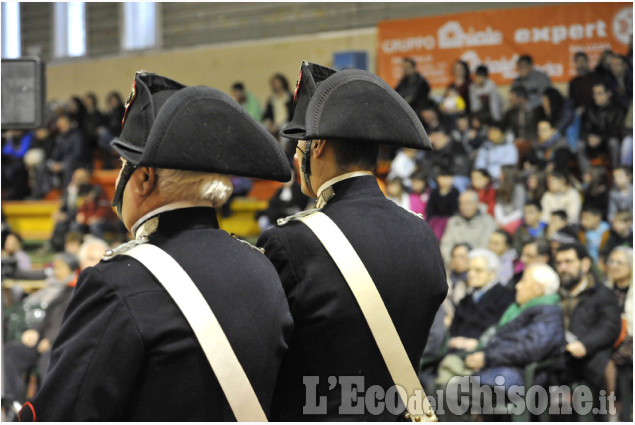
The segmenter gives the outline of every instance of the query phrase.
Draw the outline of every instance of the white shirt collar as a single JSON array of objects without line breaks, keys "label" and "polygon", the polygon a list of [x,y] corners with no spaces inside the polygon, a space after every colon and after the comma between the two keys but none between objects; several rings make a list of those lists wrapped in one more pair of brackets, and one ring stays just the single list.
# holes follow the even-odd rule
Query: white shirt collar
[{"label": "white shirt collar", "polygon": [[143,224],[151,218],[161,213],[168,211],[185,208],[200,207],[208,207],[213,208],[213,203],[210,201],[198,201],[194,202],[190,201],[181,201],[177,202],[171,203],[162,206],[149,212],[143,216],[132,226],[131,231],[132,234],[135,235],[135,239],[141,238],[143,232],[137,232]]},{"label": "white shirt collar", "polygon": [[319,197],[324,190],[338,182],[348,179],[361,176],[368,175],[374,175],[369,171],[354,171],[356,172],[351,172],[339,175],[327,181],[320,186],[317,192],[317,197]]}]

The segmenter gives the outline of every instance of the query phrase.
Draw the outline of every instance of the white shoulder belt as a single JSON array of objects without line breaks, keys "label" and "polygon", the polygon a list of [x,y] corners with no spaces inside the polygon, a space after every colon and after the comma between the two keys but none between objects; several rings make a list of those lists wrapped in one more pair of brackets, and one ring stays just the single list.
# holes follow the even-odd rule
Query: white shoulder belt
[{"label": "white shoulder belt", "polygon": [[195,334],[224,393],[235,416],[237,421],[260,422],[266,422],[267,418],[248,379],[215,315],[192,280],[182,267],[167,253],[157,246],[147,243],[136,246],[123,254],[133,257],[146,267],[163,286],[175,302],[187,320]]},{"label": "white shoulder belt", "polygon": [[414,421],[438,421],[429,402],[382,299],[371,277],[354,249],[346,237],[335,223],[327,216],[319,211],[309,215],[297,218],[314,232],[336,264],[352,291],[367,322],[408,413],[406,417]]}]

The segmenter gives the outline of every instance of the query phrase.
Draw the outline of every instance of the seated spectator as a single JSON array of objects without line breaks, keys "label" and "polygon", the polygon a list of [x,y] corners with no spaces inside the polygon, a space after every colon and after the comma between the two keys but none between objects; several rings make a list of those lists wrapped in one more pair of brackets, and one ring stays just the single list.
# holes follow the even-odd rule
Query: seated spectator
[{"label": "seated spectator", "polygon": [[261,232],[269,228],[276,223],[279,218],[283,218],[297,213],[304,210],[308,204],[309,198],[302,193],[300,185],[296,178],[295,168],[291,166],[291,179],[280,188],[276,192],[269,201],[267,209],[256,214],[256,218],[258,222]]},{"label": "seated spectator", "polygon": [[542,210],[542,221],[548,222],[553,211],[560,210],[566,210],[568,222],[572,224],[578,224],[581,206],[580,195],[577,190],[570,186],[568,176],[559,171],[552,171],[547,178],[547,186],[548,190],[543,196],[541,200]]},{"label": "seated spectator", "polygon": [[502,112],[503,100],[497,86],[489,77],[489,71],[486,65],[479,65],[476,69],[474,79],[469,89],[470,109],[470,113],[480,113],[483,118],[487,121],[500,121],[503,119]]},{"label": "seated spectator", "polygon": [[468,133],[468,141],[470,148],[466,150],[469,154],[470,162],[471,164],[475,161],[478,150],[487,140],[488,134],[488,130],[484,123],[490,121],[485,121],[477,114],[470,115],[470,129]]},{"label": "seated spectator", "polygon": [[84,99],[84,104],[86,110],[84,120],[84,132],[89,150],[91,152],[98,148],[99,131],[105,124],[105,118],[98,108],[98,102],[96,94],[91,92],[85,94]]},{"label": "seated spectator", "polygon": [[602,220],[602,212],[594,206],[588,206],[582,209],[579,234],[578,238],[581,244],[585,246],[592,260],[597,263],[599,260],[599,253],[604,250],[604,247],[607,242],[610,235],[610,228],[609,224]]},{"label": "seated spectator", "polygon": [[402,96],[415,111],[418,111],[425,104],[428,99],[430,88],[429,84],[425,78],[416,70],[416,62],[411,58],[407,57],[403,59],[403,76],[395,88],[395,91]]},{"label": "seated spectator", "polygon": [[[409,196],[410,204],[410,210],[418,214],[422,214],[424,218],[427,218],[426,211],[431,192],[431,190],[427,183],[427,176],[424,170],[418,170],[410,177],[411,185],[411,191]],[[457,209],[458,207],[458,194],[457,196]]]},{"label": "seated spectator", "polygon": [[474,166],[474,168],[486,168],[496,183],[500,177],[501,169],[503,165],[518,165],[518,151],[515,145],[510,141],[508,141],[503,132],[503,124],[500,122],[492,122],[489,124],[488,139],[478,150]]},{"label": "seated spectator", "polygon": [[477,340],[469,341],[478,337],[489,327],[497,323],[505,309],[513,302],[513,294],[502,286],[497,280],[500,264],[497,255],[486,249],[472,249],[468,255],[469,263],[467,277],[467,283],[472,289],[471,295],[464,297],[455,310],[454,318],[450,327],[449,349],[471,351],[476,348]]},{"label": "seated spectator", "polygon": [[32,262],[29,256],[23,249],[23,239],[16,233],[11,232],[6,234],[2,248],[2,268],[8,267],[14,270],[6,271],[4,269],[2,275],[13,274],[18,270],[25,271],[31,270],[32,266]]},{"label": "seated spectator", "polygon": [[428,135],[436,131],[443,132],[447,132],[445,124],[441,120],[441,116],[437,105],[432,101],[426,101],[419,111],[419,116],[426,131]]},{"label": "seated spectator", "polygon": [[556,268],[561,282],[560,291],[564,316],[566,347],[565,368],[558,384],[563,384],[582,381],[590,385],[595,395],[603,388],[605,371],[612,354],[612,348],[620,333],[621,324],[619,303],[615,294],[598,280],[591,271],[592,261],[583,245],[576,243],[571,244],[562,244],[557,250],[555,256]]},{"label": "seated spectator", "polygon": [[456,90],[457,94],[465,101],[467,111],[470,112],[471,108],[469,94],[469,88],[472,83],[469,66],[464,60],[455,60],[452,66],[452,71],[453,81],[448,86],[446,90],[452,89]]},{"label": "seated spectator", "polygon": [[443,237],[449,218],[455,214],[459,208],[458,204],[459,192],[456,187],[453,186],[454,176],[452,172],[445,169],[438,170],[436,179],[437,187],[432,190],[426,207],[426,218],[438,239]]},{"label": "seated spectator", "polygon": [[[619,166],[619,150],[624,131],[624,125],[625,111],[616,103],[612,100],[610,91],[603,82],[596,82],[593,86],[593,104],[585,112],[582,118],[582,124],[580,136],[581,140],[578,146],[578,164],[582,172],[587,171],[593,161],[602,161],[614,167]],[[608,158],[603,159],[608,154]]]},{"label": "seated spectator", "polygon": [[63,250],[64,236],[71,228],[76,229],[73,225],[80,203],[80,199],[91,191],[90,174],[88,170],[84,168],[80,168],[74,171],[71,181],[62,195],[62,200],[60,209],[53,214],[53,219],[55,223],[52,236],[49,242],[50,248],[58,252]]},{"label": "seated spectator", "polygon": [[602,219],[606,220],[607,216],[609,200],[610,195],[609,190],[607,169],[603,166],[591,166],[583,176],[583,183],[582,187],[583,191],[583,200],[582,207],[591,207],[600,211],[602,215]]},{"label": "seated spectator", "polygon": [[594,83],[600,80],[600,77],[592,71],[589,66],[589,59],[587,54],[583,51],[579,51],[574,54],[574,64],[576,71],[576,77],[575,77],[569,81],[568,92],[569,97],[573,102],[575,108],[578,115],[581,116],[587,108],[591,106],[593,102],[592,88]]},{"label": "seated spectator", "polygon": [[496,203],[496,199],[497,193],[492,184],[491,177],[486,169],[476,169],[471,172],[471,187],[478,195],[479,199],[479,203],[485,206],[487,213],[493,217],[494,215],[494,210]]},{"label": "seated spectator", "polygon": [[260,122],[262,118],[262,108],[258,99],[250,92],[246,90],[244,84],[241,82],[235,82],[231,88],[231,94],[233,99],[242,106],[245,111],[253,118],[258,122]]},{"label": "seated spectator", "polygon": [[410,210],[410,198],[409,194],[404,186],[402,179],[398,177],[395,177],[388,181],[386,189],[386,197],[394,202],[401,207]]},{"label": "seated spectator", "polygon": [[514,140],[529,142],[537,140],[537,131],[538,115],[536,110],[531,108],[529,104],[527,90],[521,86],[511,88],[509,96],[509,106],[503,117],[505,132],[510,132],[513,136]]},{"label": "seated spectator", "polygon": [[70,118],[67,114],[63,114],[57,118],[57,124],[59,131],[55,141],[51,156],[45,164],[37,171],[38,177],[36,184],[41,185],[47,191],[54,188],[61,189],[65,188],[69,183],[74,171],[81,166],[85,166],[90,162],[81,131],[79,129],[72,127]]},{"label": "seated spectator", "polygon": [[630,421],[632,410],[632,393],[633,379],[632,374],[633,362],[633,248],[617,247],[610,254],[607,264],[607,287],[611,288],[617,297],[622,319],[622,331],[619,343],[614,349],[606,371],[607,393],[614,393],[617,389],[620,412],[619,417],[621,421]]},{"label": "seated spectator", "polygon": [[451,255],[451,259],[449,264],[447,273],[448,287],[448,293],[443,305],[446,313],[445,319],[446,329],[451,325],[454,315],[454,311],[463,298],[471,293],[472,289],[467,283],[467,274],[469,263],[468,256],[471,246],[466,243],[459,243],[452,248]]},{"label": "seated spectator", "polygon": [[390,171],[387,176],[387,181],[397,177],[401,179],[406,187],[410,187],[410,177],[417,168],[417,163],[419,151],[415,149],[407,148],[400,148],[398,151],[390,166]]},{"label": "seated spectator", "polygon": [[459,208],[458,213],[452,216],[448,221],[445,231],[441,240],[441,252],[446,263],[449,262],[451,248],[459,243],[468,243],[475,248],[484,248],[491,234],[496,228],[496,224],[493,218],[486,213],[479,211],[478,204],[478,195],[472,190],[468,189],[459,196]]},{"label": "seated spectator", "polygon": [[441,169],[452,172],[454,176],[453,185],[461,192],[468,186],[470,166],[468,159],[467,154],[461,145],[457,143],[445,132],[435,130],[428,134],[434,150],[426,152],[422,162],[422,168],[428,172],[428,176],[433,182]]},{"label": "seated spectator", "polygon": [[569,161],[572,156],[570,147],[567,139],[554,128],[548,120],[541,120],[538,124],[538,143],[532,145],[525,160],[525,167],[534,166],[538,169],[550,171],[567,169],[569,165]]},{"label": "seated spectator", "polygon": [[83,197],[81,190],[79,194],[80,200],[75,218],[75,223],[71,224],[71,228],[79,230],[84,233],[88,233],[97,238],[103,238],[106,233],[114,231],[114,222],[116,218],[112,209],[111,202],[99,185],[91,185],[90,189]]},{"label": "seated spectator", "polygon": [[523,220],[521,225],[514,231],[512,246],[520,253],[522,247],[527,243],[539,238],[544,237],[547,224],[541,220],[541,206],[539,202],[529,201],[525,203],[523,210]]},{"label": "seated spectator", "polygon": [[632,211],[628,210],[618,211],[613,217],[611,221],[611,228],[609,232],[609,236],[604,246],[604,250],[600,253],[601,259],[605,259],[609,252],[618,246],[631,247],[633,246],[633,239],[632,222],[633,216]]},{"label": "seated spectator", "polygon": [[525,269],[530,266],[536,264],[544,264],[551,265],[552,261],[551,254],[551,248],[549,242],[543,238],[537,238],[537,239],[529,241],[523,245],[521,252],[520,261]]},{"label": "seated spectator", "polygon": [[540,203],[542,197],[546,191],[546,172],[538,170],[534,168],[525,171],[525,181],[526,201],[530,201]]},{"label": "seated spectator", "polygon": [[610,57],[610,70],[611,78],[610,89],[616,102],[624,111],[628,110],[633,99],[633,77],[632,60],[630,63],[625,56],[615,54]]},{"label": "seated spectator", "polygon": [[[507,392],[513,385],[524,386],[524,367],[530,363],[540,361],[558,354],[565,341],[563,323],[563,313],[558,294],[559,280],[558,275],[549,265],[531,265],[523,274],[522,280],[518,284],[514,303],[507,308],[498,322],[491,331],[481,336],[478,351],[465,356],[465,363],[468,368],[474,371],[473,375],[480,377],[480,384],[491,387],[503,385]],[[535,377],[534,383],[546,383],[547,372],[543,372]],[[485,392],[484,406],[492,406],[495,400]],[[474,392],[472,403],[481,407],[480,394]],[[504,382],[495,379],[500,376],[504,378]]]},{"label": "seated spectator", "polygon": [[524,87],[526,89],[528,97],[528,106],[532,109],[538,108],[541,104],[541,96],[547,88],[551,86],[551,81],[548,75],[534,67],[533,58],[528,55],[521,55],[517,61],[517,65],[518,77],[513,82],[511,88],[513,89],[520,86]]},{"label": "seated spectator", "polygon": [[2,147],[1,163],[3,199],[14,200],[20,200],[26,198],[30,194],[28,174],[24,161],[24,157],[31,146],[33,138],[33,134],[29,132],[9,130],[5,132]]},{"label": "seated spectator", "polygon": [[[17,401],[24,401],[25,392],[23,375],[36,368],[41,382],[45,377],[50,359],[50,350],[59,332],[65,310],[71,299],[79,270],[96,265],[107,248],[107,244],[99,239],[91,238],[84,243],[80,249],[79,262],[76,257],[69,254],[58,254],[53,261],[56,279],[62,284],[56,294],[48,299],[43,320],[35,326],[24,331],[20,342],[9,343],[5,348],[5,389],[5,394]],[[24,302],[35,305],[40,305],[29,296]]]},{"label": "seated spectator", "polygon": [[632,209],[633,205],[633,194],[632,173],[632,169],[628,167],[620,167],[613,170],[613,186],[609,191],[608,214],[609,221],[612,221],[615,215],[618,211]]},{"label": "seated spectator", "polygon": [[522,223],[523,209],[525,202],[525,192],[524,187],[520,180],[518,170],[514,165],[504,165],[501,170],[501,176],[494,211],[494,217],[497,225],[512,235]]},{"label": "seated spectator", "polygon": [[69,253],[73,255],[78,256],[81,246],[84,241],[84,233],[77,231],[69,231],[64,238],[64,248],[63,252]]},{"label": "seated spectator", "polygon": [[510,283],[514,275],[515,261],[517,258],[517,252],[512,246],[512,238],[508,233],[501,229],[496,229],[490,236],[487,248],[498,256],[500,264],[497,280],[501,285],[506,286]]},{"label": "seated spectator", "polygon": [[449,329],[450,337],[448,343],[449,353],[441,362],[438,376],[436,381],[437,387],[444,387],[452,377],[460,373],[460,369],[456,371],[454,354],[470,352],[476,349],[478,345],[478,339],[485,330],[499,321],[503,313],[513,301],[514,295],[497,282],[496,278],[499,266],[498,257],[492,252],[486,249],[474,249],[468,254],[469,264],[467,281],[473,292],[462,299],[456,308],[452,322]]},{"label": "seated spectator", "polygon": [[568,140],[572,147],[576,147],[579,134],[579,123],[578,118],[575,112],[575,108],[572,101],[566,98],[555,87],[549,87],[542,93],[542,104],[538,111],[539,120],[547,120],[556,131]]},{"label": "seated spectator", "polygon": [[107,109],[104,115],[105,125],[98,129],[98,146],[101,150],[103,161],[103,168],[110,169],[114,168],[117,158],[109,143],[113,138],[118,137],[121,131],[122,123],[125,111],[125,107],[122,98],[118,92],[114,91],[108,94],[106,98]]},{"label": "seated spectator", "polygon": [[28,173],[30,190],[32,199],[40,199],[44,198],[46,194],[41,187],[38,186],[37,175],[38,169],[42,169],[43,166],[50,157],[54,144],[54,138],[48,127],[44,126],[34,130],[34,137],[32,141],[30,149],[26,153],[24,157],[24,163]]},{"label": "seated spectator", "polygon": [[470,142],[471,136],[470,125],[470,121],[469,116],[465,113],[459,113],[456,117],[456,128],[452,130],[451,135],[452,140],[462,146],[463,148],[468,154],[472,152],[473,148]]},{"label": "seated spectator", "polygon": [[545,230],[545,238],[550,239],[556,233],[566,227],[571,227],[568,223],[568,218],[566,210],[554,210],[551,214]]}]

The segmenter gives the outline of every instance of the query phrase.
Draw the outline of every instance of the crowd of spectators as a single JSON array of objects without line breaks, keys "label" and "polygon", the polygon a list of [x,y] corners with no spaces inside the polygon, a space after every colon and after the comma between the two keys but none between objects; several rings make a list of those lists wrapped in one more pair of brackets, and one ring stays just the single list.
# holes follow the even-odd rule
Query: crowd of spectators
[{"label": "crowd of spectators", "polygon": [[[556,359],[536,376],[535,383],[559,385],[575,383],[589,385],[597,396],[602,391],[617,391],[620,419],[632,420],[632,172],[632,51],[625,56],[607,50],[593,70],[585,52],[573,55],[577,75],[569,82],[567,94],[560,91],[526,54],[517,60],[517,75],[505,100],[483,63],[472,72],[466,63],[458,59],[452,66],[452,84],[436,96],[413,59],[403,58],[403,77],[395,88],[418,114],[434,148],[430,151],[380,149],[380,160],[391,165],[384,179],[386,196],[403,207],[423,216],[435,231],[447,269],[449,295],[438,314],[424,355],[420,377],[427,390],[448,389],[454,376],[474,375],[493,387],[496,376],[505,376],[505,387],[523,384],[523,369],[532,362]],[[90,183],[94,168],[117,169],[120,164],[107,143],[118,135],[125,109],[121,97],[115,91],[106,97],[106,110],[101,112],[93,92],[55,106],[46,125],[32,131],[5,131],[2,136],[2,199],[44,199],[56,190],[62,205],[54,216],[55,227],[46,250],[76,257],[80,246],[92,237],[103,238],[112,244],[122,241],[125,234],[100,186]],[[271,94],[263,105],[239,80],[229,88],[233,98],[283,144],[291,162],[296,144],[279,136],[280,128],[293,117],[293,95],[286,77],[277,73],[270,78]],[[278,219],[312,206],[295,177],[275,193],[267,209],[254,217],[263,231]],[[31,266],[19,235],[3,230],[3,273],[27,277]],[[41,356],[37,338],[15,341],[15,346],[32,354],[31,366]],[[233,178],[236,197],[249,193],[251,179]],[[48,279],[65,280],[49,273]]]},{"label": "crowd of spectators", "polygon": [[[551,83],[549,76],[535,67],[531,56],[520,56],[517,62],[518,77],[512,83],[506,106],[495,83],[488,78],[488,66],[479,64],[472,77],[468,65],[458,59],[452,67],[454,80],[439,96],[431,95],[424,75],[417,74],[412,58],[403,59],[404,76],[396,88],[420,117],[434,149],[424,153],[406,149],[395,152],[387,178],[388,196],[404,207],[423,215],[436,233],[447,268],[449,292],[424,353],[420,377],[427,391],[443,390],[447,399],[458,396],[456,376],[478,376],[484,386],[543,385],[587,385],[597,397],[613,390],[617,395],[618,411],[598,414],[596,418],[632,420],[632,341],[632,205],[632,52],[625,56],[606,51],[596,68],[592,70],[585,52],[573,55],[577,74],[564,94]],[[525,367],[544,364],[531,383],[524,383]],[[443,419],[470,419],[470,415],[458,417],[448,412]],[[493,403],[471,395],[479,406]]]}]

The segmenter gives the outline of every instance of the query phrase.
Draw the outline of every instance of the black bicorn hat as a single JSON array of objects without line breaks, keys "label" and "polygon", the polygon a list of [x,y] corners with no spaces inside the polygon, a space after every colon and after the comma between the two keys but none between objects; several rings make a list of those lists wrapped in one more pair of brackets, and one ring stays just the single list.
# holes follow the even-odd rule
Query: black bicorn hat
[{"label": "black bicorn hat", "polygon": [[[286,137],[298,140],[328,139],[345,140],[352,140],[374,144],[380,144],[431,150],[432,146],[424,128],[415,112],[402,97],[383,80],[376,75],[362,70],[350,69],[333,73],[320,83],[311,94],[299,87],[294,118],[281,132]],[[300,117],[296,120],[295,114],[301,113],[299,105],[307,103],[306,111],[303,115],[304,129],[299,126],[291,127],[294,121],[300,121]],[[302,95],[310,99],[301,99]]]},{"label": "black bicorn hat", "polygon": [[136,73],[132,91],[126,107],[120,136],[111,141],[111,148],[133,165],[207,172],[252,177],[287,182],[291,177],[289,164],[279,143],[258,123],[245,112],[231,97],[216,89],[199,86],[189,87],[164,77],[143,71]]}]

